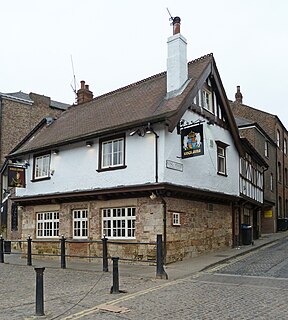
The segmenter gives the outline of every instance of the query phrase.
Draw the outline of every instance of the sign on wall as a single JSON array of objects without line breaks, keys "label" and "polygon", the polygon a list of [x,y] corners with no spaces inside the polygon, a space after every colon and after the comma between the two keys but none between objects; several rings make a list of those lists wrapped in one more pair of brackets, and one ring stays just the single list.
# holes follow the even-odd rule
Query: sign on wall
[{"label": "sign on wall", "polygon": [[204,154],[204,143],[203,130],[203,126],[202,124],[200,125],[194,126],[187,128],[182,129],[181,131],[182,153],[182,158],[186,158],[191,157],[202,155]]},{"label": "sign on wall", "polygon": [[25,188],[26,183],[25,180],[25,168],[21,167],[13,166],[8,166],[8,186],[11,187]]}]

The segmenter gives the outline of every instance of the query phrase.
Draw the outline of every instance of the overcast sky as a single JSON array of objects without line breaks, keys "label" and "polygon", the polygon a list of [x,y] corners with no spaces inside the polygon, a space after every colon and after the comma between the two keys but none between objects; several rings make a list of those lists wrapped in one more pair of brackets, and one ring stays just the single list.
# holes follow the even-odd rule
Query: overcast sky
[{"label": "overcast sky", "polygon": [[7,93],[19,91],[43,94],[55,100],[73,104],[75,96],[70,85],[74,86],[73,78],[72,57],[78,90],[80,80],[85,80],[95,96],[105,93],[166,70],[167,46],[167,39],[172,33],[167,7],[173,16],[181,16],[181,32],[188,42],[188,62],[212,51],[228,98],[234,100],[237,85],[241,86],[244,103],[262,110],[278,115],[288,129],[288,105],[285,95],[288,91],[287,75],[288,71],[287,55],[288,49],[288,0],[190,0],[105,0],[48,0],[11,0],[1,2],[0,30],[1,34],[0,59],[0,92]]}]

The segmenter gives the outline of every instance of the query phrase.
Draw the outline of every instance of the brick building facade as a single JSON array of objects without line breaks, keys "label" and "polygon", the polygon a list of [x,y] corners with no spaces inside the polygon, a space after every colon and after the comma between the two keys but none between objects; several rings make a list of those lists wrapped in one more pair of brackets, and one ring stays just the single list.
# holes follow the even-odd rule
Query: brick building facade
[{"label": "brick building facade", "polygon": [[[8,94],[0,93],[0,163],[2,168],[6,161],[6,157],[20,142],[24,137],[28,135],[43,118],[48,117],[57,117],[61,113],[68,108],[68,104],[55,101],[46,96],[33,93],[28,94],[21,92],[9,93]],[[8,200],[7,196],[14,192],[5,185],[7,179],[3,179],[3,175],[8,174],[2,171],[1,176],[1,186],[2,196],[1,200],[2,204],[2,213],[0,221],[1,231],[4,236],[8,229],[9,237],[19,237],[19,231],[15,225],[12,234],[10,234],[11,226],[11,215],[6,213],[11,211],[11,205],[10,201],[2,202],[4,200]]]},{"label": "brick building facade", "polygon": [[275,232],[277,229],[277,220],[288,216],[288,176],[287,171],[288,166],[287,147],[288,133],[281,121],[277,116],[246,105],[242,103],[242,95],[238,85],[234,103],[231,101],[231,108],[235,116],[238,117],[238,127],[241,136],[246,137],[255,148],[263,157],[269,166],[268,170],[265,171],[264,208],[262,212],[263,220],[263,232]]}]

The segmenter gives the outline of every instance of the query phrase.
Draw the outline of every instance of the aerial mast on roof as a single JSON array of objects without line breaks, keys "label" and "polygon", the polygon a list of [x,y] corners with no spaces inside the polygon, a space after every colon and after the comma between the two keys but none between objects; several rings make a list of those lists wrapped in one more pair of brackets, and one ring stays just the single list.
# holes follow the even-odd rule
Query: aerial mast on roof
[{"label": "aerial mast on roof", "polygon": [[73,79],[72,81],[74,82],[72,86],[72,83],[70,84],[73,91],[75,95],[75,101],[77,104],[77,94],[76,79],[74,69],[74,67],[72,55],[70,56],[71,58],[71,62],[73,75]]},{"label": "aerial mast on roof", "polygon": [[166,8],[170,17],[169,20],[169,21],[173,21],[174,18],[172,16],[168,8]]}]

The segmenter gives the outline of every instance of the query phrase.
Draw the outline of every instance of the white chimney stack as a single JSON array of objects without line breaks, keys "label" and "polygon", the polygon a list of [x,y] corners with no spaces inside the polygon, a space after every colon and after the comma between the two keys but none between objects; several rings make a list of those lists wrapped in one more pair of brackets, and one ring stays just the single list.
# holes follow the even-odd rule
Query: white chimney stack
[{"label": "white chimney stack", "polygon": [[[173,36],[169,37],[167,42],[168,44],[167,72],[167,93],[171,93],[180,89],[187,80],[188,78],[187,52],[187,40],[180,33],[180,22],[181,20],[178,16],[173,19]],[[174,93],[177,94],[177,92]]]}]

